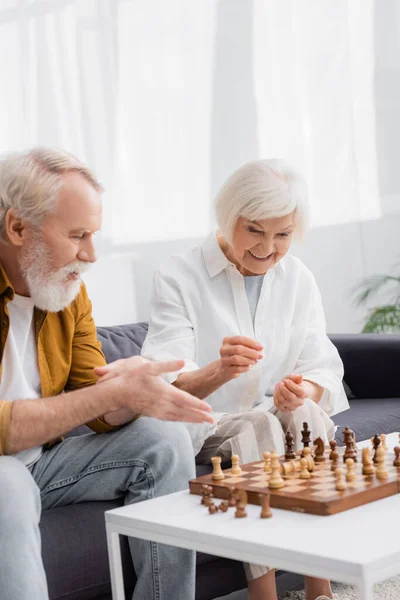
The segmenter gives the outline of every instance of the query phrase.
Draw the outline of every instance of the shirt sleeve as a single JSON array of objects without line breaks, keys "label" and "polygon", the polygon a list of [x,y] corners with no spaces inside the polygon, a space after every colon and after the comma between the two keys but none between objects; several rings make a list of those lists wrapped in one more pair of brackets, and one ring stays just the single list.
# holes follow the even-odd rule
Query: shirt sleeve
[{"label": "shirt sleeve", "polygon": [[[97,382],[97,377],[94,373],[94,367],[103,366],[107,363],[101,348],[101,344],[97,338],[96,329],[92,314],[92,305],[90,301],[84,284],[82,283],[81,290],[78,299],[78,307],[74,335],[72,343],[72,356],[71,367],[67,383],[65,387],[65,391],[70,391],[93,385]],[[119,428],[110,425],[102,418],[98,418],[86,424],[97,433],[102,433],[114,430]]]},{"label": "shirt sleeve", "polygon": [[10,424],[11,418],[12,402],[0,400],[0,455],[7,455],[7,444]]},{"label": "shirt sleeve", "polygon": [[326,333],[326,326],[321,296],[317,284],[312,276],[312,289],[305,341],[295,366],[294,373],[302,375],[304,379],[311,381],[323,387],[324,391],[319,404],[325,411],[330,416],[349,408],[342,382],[344,373],[343,364],[336,348],[330,340]]},{"label": "shirt sleeve", "polygon": [[185,366],[178,372],[166,374],[165,378],[169,383],[173,383],[181,373],[197,370],[198,366],[195,362],[195,338],[194,331],[183,296],[177,281],[173,276],[162,276],[158,271],[154,278],[150,309],[149,330],[142,349],[142,356],[153,360],[164,361],[179,359],[185,361]]}]

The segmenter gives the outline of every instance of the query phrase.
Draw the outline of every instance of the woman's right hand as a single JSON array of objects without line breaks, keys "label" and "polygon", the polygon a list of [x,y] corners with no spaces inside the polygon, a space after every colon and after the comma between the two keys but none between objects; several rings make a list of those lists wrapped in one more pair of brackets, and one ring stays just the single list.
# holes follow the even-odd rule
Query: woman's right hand
[{"label": "woman's right hand", "polygon": [[263,358],[262,351],[263,347],[260,343],[245,336],[233,336],[224,338],[220,350],[220,368],[222,373],[230,380],[235,378],[246,372],[260,360]]}]

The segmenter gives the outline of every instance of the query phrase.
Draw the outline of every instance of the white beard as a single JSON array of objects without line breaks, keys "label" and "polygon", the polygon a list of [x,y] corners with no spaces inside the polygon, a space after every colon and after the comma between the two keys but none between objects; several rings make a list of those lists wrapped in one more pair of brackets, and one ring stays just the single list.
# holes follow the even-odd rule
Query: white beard
[{"label": "white beard", "polygon": [[88,270],[90,265],[83,261],[75,261],[56,271],[52,270],[51,266],[51,255],[47,246],[39,236],[35,236],[33,242],[28,251],[24,251],[20,257],[20,266],[21,272],[27,284],[30,295],[36,307],[42,310],[50,312],[57,312],[62,310],[71,304],[78,294],[82,283],[81,279],[68,281],[66,279],[72,273],[76,273],[80,274]]}]

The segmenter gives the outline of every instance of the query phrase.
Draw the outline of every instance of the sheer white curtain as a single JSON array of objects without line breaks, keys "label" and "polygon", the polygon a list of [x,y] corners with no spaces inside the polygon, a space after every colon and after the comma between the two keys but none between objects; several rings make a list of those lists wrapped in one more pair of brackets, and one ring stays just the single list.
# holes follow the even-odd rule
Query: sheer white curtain
[{"label": "sheer white curtain", "polygon": [[303,171],[309,183],[313,226],[361,220],[379,216],[374,125],[372,0],[202,0],[198,2],[172,0],[0,0],[0,152],[37,144],[62,146],[89,162],[106,186],[104,231],[116,244],[203,236],[213,223],[212,198],[225,177],[247,159],[276,156],[286,157]]},{"label": "sheer white curtain", "polygon": [[311,224],[319,226],[380,217],[380,205],[378,192],[373,78],[374,74],[374,37],[373,26],[374,0],[279,0],[255,0],[254,39],[255,82],[260,150],[262,156],[285,156],[303,172],[308,182],[311,204]]}]

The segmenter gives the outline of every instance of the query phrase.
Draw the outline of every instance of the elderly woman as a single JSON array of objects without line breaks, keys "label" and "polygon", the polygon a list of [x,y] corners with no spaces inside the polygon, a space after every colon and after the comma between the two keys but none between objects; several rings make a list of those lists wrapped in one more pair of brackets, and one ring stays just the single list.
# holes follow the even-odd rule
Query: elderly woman
[{"label": "elderly woman", "polygon": [[[325,322],[320,294],[313,276],[300,260],[288,254],[294,236],[303,237],[307,223],[307,195],[305,183],[286,162],[278,160],[261,160],[244,165],[227,180],[216,198],[216,212],[219,229],[198,246],[184,254],[171,257],[155,275],[149,330],[142,355],[156,360],[185,359],[185,369],[170,376],[170,383],[201,398],[207,397],[214,411],[215,425],[188,425],[197,462],[209,462],[212,456],[219,455],[223,461],[238,453],[243,463],[261,459],[263,451],[275,449],[281,455],[284,451],[284,434],[288,429],[293,433],[296,450],[300,448],[303,423],[307,421],[313,440],[319,436],[327,443],[334,435],[334,425],[331,416],[349,407],[342,383],[343,367],[337,351],[326,335]],[[253,600],[273,600],[277,597],[273,570],[255,565],[245,565],[249,586],[249,597]],[[306,598],[331,597],[329,582],[306,577]]]}]

